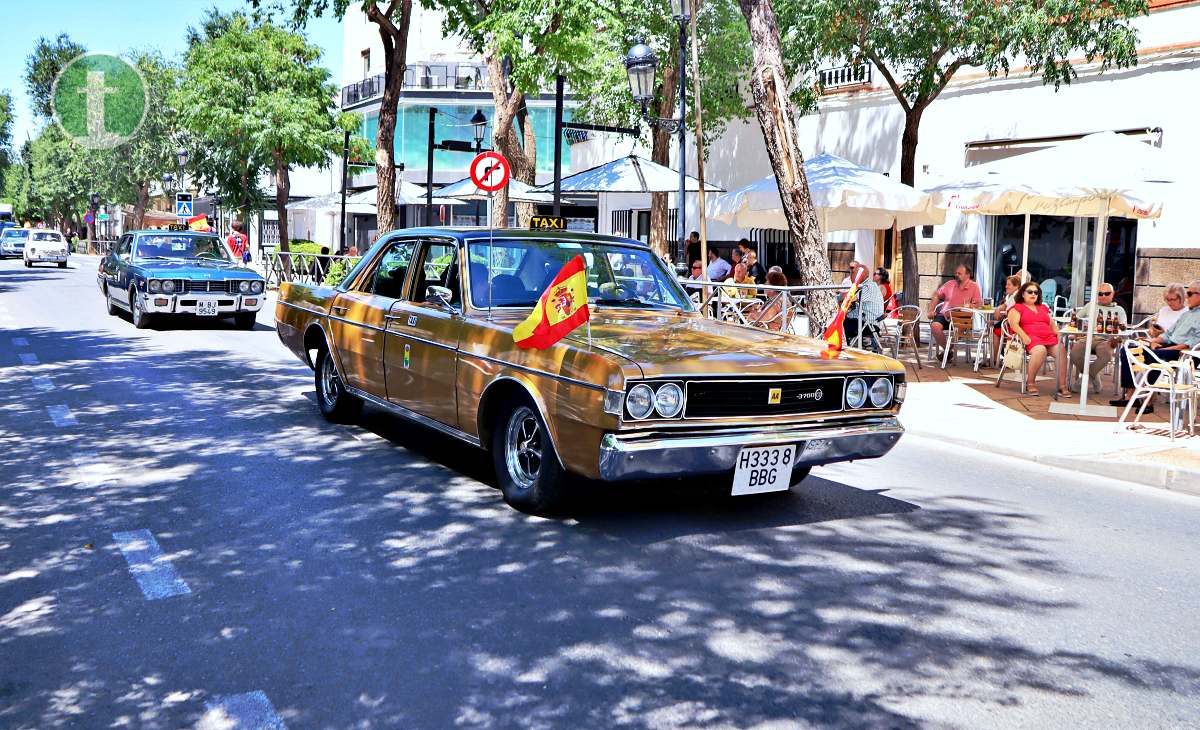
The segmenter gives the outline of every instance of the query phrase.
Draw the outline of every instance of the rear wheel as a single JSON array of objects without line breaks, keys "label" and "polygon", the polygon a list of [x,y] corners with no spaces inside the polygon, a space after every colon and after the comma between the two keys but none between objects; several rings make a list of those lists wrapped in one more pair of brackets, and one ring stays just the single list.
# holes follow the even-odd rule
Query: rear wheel
[{"label": "rear wheel", "polygon": [[111,296],[111,295],[107,286],[105,284],[102,290],[106,301],[106,307],[107,313],[111,316],[116,316],[118,313],[118,308]]},{"label": "rear wheel", "polygon": [[499,485],[506,502],[515,509],[532,514],[545,513],[561,502],[563,484],[568,476],[560,464],[546,427],[539,414],[527,399],[512,402],[493,431],[492,454]]},{"label": "rear wheel", "polygon": [[327,420],[337,423],[351,423],[361,413],[363,402],[346,391],[343,381],[327,348],[323,347],[317,353],[315,372],[315,381],[317,401],[321,413]]},{"label": "rear wheel", "polygon": [[243,312],[234,315],[234,322],[236,327],[240,329],[249,330],[254,328],[256,321],[256,316],[254,312]]},{"label": "rear wheel", "polygon": [[144,303],[142,302],[135,289],[131,288],[129,292],[129,298],[132,324],[138,329],[148,329],[151,323],[151,315],[144,310]]}]

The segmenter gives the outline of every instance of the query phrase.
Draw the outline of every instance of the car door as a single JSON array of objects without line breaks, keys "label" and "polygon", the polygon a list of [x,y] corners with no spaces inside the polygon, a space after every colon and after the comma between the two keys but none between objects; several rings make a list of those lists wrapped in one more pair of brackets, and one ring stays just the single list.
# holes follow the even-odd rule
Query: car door
[{"label": "car door", "polygon": [[[458,426],[456,383],[458,352],[463,324],[462,289],[460,285],[460,248],[455,240],[429,240],[422,243],[405,296],[395,304],[388,320],[388,341],[386,356],[388,399],[394,403],[448,425]],[[442,287],[450,293],[446,299],[426,296],[430,286]]]},{"label": "car door", "polygon": [[401,295],[417,245],[415,240],[398,240],[390,243],[373,264],[373,268],[356,279],[346,290],[339,293],[331,304],[329,322],[335,352],[341,372],[348,385],[380,398],[387,398],[384,359],[386,318]]},{"label": "car door", "polygon": [[133,235],[127,234],[122,237],[109,255],[110,266],[106,272],[110,298],[129,306],[128,285],[128,275]]}]

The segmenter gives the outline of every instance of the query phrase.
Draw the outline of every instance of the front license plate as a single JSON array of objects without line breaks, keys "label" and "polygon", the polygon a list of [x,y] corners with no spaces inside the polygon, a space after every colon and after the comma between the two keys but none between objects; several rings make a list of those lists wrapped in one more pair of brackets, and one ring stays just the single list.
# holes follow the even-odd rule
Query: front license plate
[{"label": "front license plate", "polygon": [[218,306],[216,300],[204,300],[202,299],[197,301],[196,310],[196,314],[202,316],[216,316],[218,313]]},{"label": "front license plate", "polygon": [[790,479],[795,457],[796,445],[769,447],[749,447],[741,449],[736,463],[732,491],[734,496],[786,490],[790,488]]}]

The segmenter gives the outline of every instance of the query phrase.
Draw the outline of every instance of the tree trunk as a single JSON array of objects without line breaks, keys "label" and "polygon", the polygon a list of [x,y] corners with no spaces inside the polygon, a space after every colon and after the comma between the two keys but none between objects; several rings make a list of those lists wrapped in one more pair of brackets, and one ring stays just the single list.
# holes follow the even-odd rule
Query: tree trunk
[{"label": "tree trunk", "polygon": [[377,229],[380,234],[395,229],[396,222],[395,132],[399,100],[402,92],[406,61],[407,42],[412,4],[411,0],[399,2],[400,18],[395,22],[380,10],[378,3],[370,3],[367,8],[367,18],[378,25],[384,52],[385,74],[384,90],[380,106],[375,158],[377,182]]},{"label": "tree trunk", "polygon": [[[536,136],[534,126],[528,116],[528,108],[523,98],[517,114],[517,121],[521,132],[522,146],[517,156],[521,160],[521,164],[515,166],[513,174],[514,178],[529,185],[536,185],[536,167],[537,149]],[[532,217],[536,212],[536,204],[527,202],[523,202],[516,205],[517,223],[518,228],[527,228]]]},{"label": "tree trunk", "polygon": [[[495,107],[495,116],[493,128],[493,147],[509,161],[513,179],[529,184],[534,184],[536,175],[536,138],[531,124],[522,122],[520,136],[515,125],[519,116],[527,113],[524,94],[516,89],[510,89],[502,60],[493,51],[488,51],[485,55],[491,81],[491,90]],[[493,199],[493,224],[499,227],[507,227],[508,188],[498,190]],[[518,227],[527,226],[533,211],[533,205],[518,206]]]},{"label": "tree trunk", "polygon": [[[915,232],[915,228],[906,228],[901,233],[901,248],[902,256],[904,305],[920,305],[920,281]],[[918,144],[919,125],[925,106],[914,106],[912,110],[906,113],[901,145],[901,160],[900,181],[904,184],[915,187],[915,157]]]},{"label": "tree trunk", "polygon": [[[650,226],[649,244],[658,255],[663,256],[674,249],[670,242],[676,240],[675,231],[668,231],[668,193],[651,193]],[[659,89],[657,116],[664,118],[671,118],[677,115],[678,81],[679,77],[677,60],[664,67],[662,84]],[[656,127],[652,131],[652,143],[651,158],[654,162],[668,167],[672,136],[668,130]],[[678,59],[678,48],[672,48],[670,59]]]},{"label": "tree trunk", "polygon": [[276,189],[276,210],[278,219],[279,244],[278,249],[285,253],[290,251],[290,242],[286,208],[290,195],[290,178],[288,166],[284,159],[282,150],[276,149],[271,152],[275,163]]},{"label": "tree trunk", "polygon": [[[794,245],[802,286],[832,285],[828,249],[814,211],[803,166],[803,159],[795,134],[784,73],[778,25],[770,0],[737,0],[752,37],[753,55],[750,83],[757,117],[760,123]],[[833,292],[812,292],[806,297],[810,334],[817,337],[834,315],[837,305]]]},{"label": "tree trunk", "polygon": [[149,181],[144,181],[136,184],[136,195],[133,213],[131,217],[131,224],[128,230],[139,230],[143,228],[145,212],[149,204],[150,193],[149,195],[150,185]]}]

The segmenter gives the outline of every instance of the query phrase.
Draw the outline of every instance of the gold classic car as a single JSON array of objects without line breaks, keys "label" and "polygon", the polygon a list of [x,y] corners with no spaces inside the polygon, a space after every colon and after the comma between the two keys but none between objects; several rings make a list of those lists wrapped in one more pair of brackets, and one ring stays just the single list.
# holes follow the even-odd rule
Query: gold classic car
[{"label": "gold classic car", "polygon": [[[550,508],[562,492],[569,473],[603,481],[672,479],[728,474],[731,494],[786,490],[815,465],[883,456],[904,432],[896,416],[905,393],[904,367],[892,359],[851,349],[832,360],[819,357],[824,342],[705,319],[663,262],[645,245],[626,239],[579,232],[427,228],[394,231],[381,238],[337,287],[283,283],[275,314],[280,340],[314,370],[319,411],[331,421],[350,422],[365,402],[490,451],[505,500],[518,509],[536,512]],[[545,350],[518,349],[511,335],[564,264],[581,253],[586,261],[591,321]]]}]

